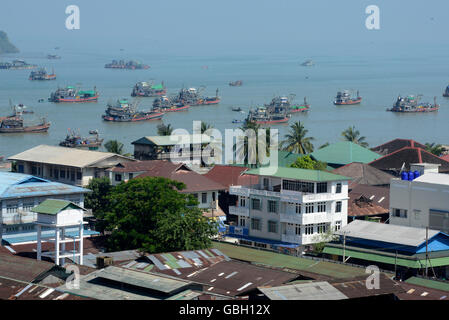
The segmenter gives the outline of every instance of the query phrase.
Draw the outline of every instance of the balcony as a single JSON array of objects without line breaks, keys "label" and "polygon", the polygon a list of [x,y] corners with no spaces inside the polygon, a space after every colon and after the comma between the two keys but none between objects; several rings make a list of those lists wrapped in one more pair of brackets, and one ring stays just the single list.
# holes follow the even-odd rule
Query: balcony
[{"label": "balcony", "polygon": [[[320,223],[331,222],[332,220],[332,214],[325,212],[322,212],[318,213],[296,214],[281,213],[280,216],[280,222],[300,224],[300,225],[309,224],[315,224]],[[338,221],[338,217],[333,217],[337,218]]]},{"label": "balcony", "polygon": [[229,212],[230,214],[235,215],[249,217],[249,208],[247,207],[241,207],[233,206],[229,206]]},{"label": "balcony", "polygon": [[245,187],[239,186],[231,186],[229,192],[229,193],[233,195],[244,196],[248,197],[251,195],[263,196],[268,197],[280,197],[280,193],[268,190],[261,190],[258,185],[256,186]]}]

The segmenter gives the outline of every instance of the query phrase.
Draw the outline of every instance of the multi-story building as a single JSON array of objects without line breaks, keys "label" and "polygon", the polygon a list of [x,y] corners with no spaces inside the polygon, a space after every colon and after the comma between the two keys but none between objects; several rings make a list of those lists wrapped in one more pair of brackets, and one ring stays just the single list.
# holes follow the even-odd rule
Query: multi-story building
[{"label": "multi-story building", "polygon": [[239,234],[240,243],[255,245],[261,247],[267,247],[263,240],[259,242],[254,238],[304,245],[320,242],[328,231],[337,230],[347,224],[348,196],[348,182],[349,178],[323,171],[278,167],[276,174],[264,174],[262,169],[253,169],[245,172],[245,174],[255,176],[256,184],[247,187],[239,186],[230,186],[230,194],[239,196],[236,205],[229,207],[229,213],[237,216],[238,226],[229,227],[232,233]]},{"label": "multi-story building", "polygon": [[439,164],[420,163],[409,165],[412,173],[419,172],[419,177],[409,180],[396,178],[391,180],[390,189],[390,216],[389,220],[391,224],[413,227],[423,228],[427,227],[447,233],[449,233],[449,174],[439,173]]}]

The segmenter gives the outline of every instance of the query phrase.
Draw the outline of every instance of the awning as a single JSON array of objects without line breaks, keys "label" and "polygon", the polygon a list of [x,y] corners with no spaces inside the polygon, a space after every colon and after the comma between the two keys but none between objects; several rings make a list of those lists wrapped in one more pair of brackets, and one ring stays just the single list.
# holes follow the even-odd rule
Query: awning
[{"label": "awning", "polygon": [[252,241],[265,244],[270,245],[275,248],[277,247],[290,248],[296,248],[300,246],[300,244],[291,243],[274,240],[265,239],[248,236],[243,235],[231,234],[226,234],[225,236],[227,237],[245,240],[248,241]]}]

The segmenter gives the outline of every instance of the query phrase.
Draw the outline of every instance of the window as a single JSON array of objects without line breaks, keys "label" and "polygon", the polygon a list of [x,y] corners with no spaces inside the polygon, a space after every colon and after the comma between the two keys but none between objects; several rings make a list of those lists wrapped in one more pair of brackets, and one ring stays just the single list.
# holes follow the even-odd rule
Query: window
[{"label": "window", "polygon": [[407,218],[407,210],[403,209],[393,209],[393,214],[395,217],[406,218]]},{"label": "window", "polygon": [[37,175],[37,167],[36,166],[32,166],[31,169],[31,174],[33,175]]},{"label": "window", "polygon": [[314,183],[297,181],[291,180],[283,180],[283,189],[286,190],[301,192],[310,193],[314,193]]},{"label": "window", "polygon": [[17,168],[18,168],[18,173],[24,173],[24,165],[20,164],[19,164]]},{"label": "window", "polygon": [[276,233],[278,232],[277,229],[277,222],[275,221],[268,221],[268,232],[272,233]]},{"label": "window", "polygon": [[341,183],[337,183],[336,188],[336,193],[341,193],[342,191],[342,184]]},{"label": "window", "polygon": [[414,215],[415,219],[420,219],[420,214],[421,210],[415,210],[417,209],[413,210],[414,211]]},{"label": "window", "polygon": [[240,197],[240,207],[246,207],[246,197]]},{"label": "window", "polygon": [[321,183],[317,183],[317,193],[327,193],[327,184],[328,186],[327,182],[319,182]]},{"label": "window", "polygon": [[335,212],[338,213],[340,213],[342,209],[342,203],[341,201],[337,201],[336,204],[336,208]]},{"label": "window", "polygon": [[239,217],[239,225],[243,227],[247,226],[246,225],[246,218],[244,217]]},{"label": "window", "polygon": [[73,170],[71,173],[71,181],[75,181],[75,173]]},{"label": "window", "polygon": [[278,212],[277,207],[278,203],[276,202],[278,201],[268,200],[268,211],[271,213],[276,213]]},{"label": "window", "polygon": [[251,199],[252,201],[252,209],[255,210],[261,210],[261,200],[259,199]]},{"label": "window", "polygon": [[115,181],[120,182],[118,181],[122,181],[122,175],[120,174],[115,174]]},{"label": "window", "polygon": [[264,190],[268,190],[269,186],[269,179],[267,178],[263,178],[263,186]]},{"label": "window", "polygon": [[297,235],[301,235],[301,226],[297,224],[295,226],[295,234]]},{"label": "window", "polygon": [[212,201],[216,201],[216,192],[212,192]]},{"label": "window", "polygon": [[245,245],[252,246],[252,241],[248,241],[246,240],[240,239],[239,243]]},{"label": "window", "polygon": [[314,203],[307,203],[305,206],[305,213],[313,213],[314,211]]},{"label": "window", "polygon": [[335,224],[335,231],[337,231],[341,229],[341,221],[336,221]]},{"label": "window", "polygon": [[202,201],[203,205],[205,203],[207,203],[207,193],[202,193]]},{"label": "window", "polygon": [[301,214],[301,204],[295,204],[295,213],[297,214]]},{"label": "window", "polygon": [[325,233],[326,231],[326,224],[324,223],[321,223],[317,224],[317,232],[320,233]]},{"label": "window", "polygon": [[16,204],[8,204],[6,208],[6,212],[9,213],[16,213],[18,208],[18,205]]},{"label": "window", "polygon": [[254,246],[257,247],[263,248],[267,248],[267,245],[263,243],[254,242]]},{"label": "window", "polygon": [[198,199],[198,193],[194,193],[193,196],[197,201]]},{"label": "window", "polygon": [[58,169],[54,169],[54,178],[57,179],[59,178],[59,170]]},{"label": "window", "polygon": [[133,179],[133,173],[129,173],[129,180]]},{"label": "window", "polygon": [[77,178],[77,180],[81,180],[82,178],[82,173],[81,172],[77,172],[76,174]]},{"label": "window", "polygon": [[60,173],[60,177],[61,179],[65,179],[65,175],[66,177],[65,172],[66,174],[65,170],[61,170]]},{"label": "window", "polygon": [[262,226],[261,225],[261,221],[260,219],[252,218],[251,221],[251,229],[255,230],[259,230],[260,231]]},{"label": "window", "polygon": [[305,234],[308,235],[312,234],[314,233],[314,229],[313,231],[314,227],[313,224],[308,224],[310,225],[305,225]]},{"label": "window", "polygon": [[23,211],[28,212],[33,208],[34,208],[34,202],[24,202],[23,205]]},{"label": "window", "polygon": [[317,204],[317,210],[318,208],[317,212],[326,212],[326,202],[320,202],[318,203]]}]

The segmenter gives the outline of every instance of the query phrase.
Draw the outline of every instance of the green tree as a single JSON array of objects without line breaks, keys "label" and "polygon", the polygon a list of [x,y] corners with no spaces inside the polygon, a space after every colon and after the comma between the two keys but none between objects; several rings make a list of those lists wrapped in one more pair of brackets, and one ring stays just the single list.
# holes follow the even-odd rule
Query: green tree
[{"label": "green tree", "polygon": [[328,226],[328,230],[324,233],[316,235],[311,239],[315,242],[313,246],[313,251],[318,254],[321,254],[323,250],[327,243],[335,240],[338,239],[338,236],[334,234],[332,229]]},{"label": "green tree", "polygon": [[87,194],[85,197],[84,204],[85,208],[93,210],[94,217],[98,219],[97,228],[99,231],[103,232],[105,227],[103,219],[106,211],[108,207],[109,202],[108,198],[113,188],[108,177],[103,177],[99,178],[95,178],[90,180],[88,186],[87,184],[87,189],[89,189],[93,192]]},{"label": "green tree", "polygon": [[312,137],[307,137],[308,130],[306,130],[302,124],[298,121],[291,125],[289,133],[285,135],[285,140],[281,144],[284,150],[301,154],[305,154],[313,152],[314,148],[312,142],[315,139]]},{"label": "green tree", "polygon": [[318,148],[319,149],[325,148],[326,147],[330,145],[330,144],[331,143],[327,142],[325,143]]},{"label": "green tree", "polygon": [[201,210],[195,206],[199,203],[193,197],[179,192],[186,187],[183,183],[163,178],[148,177],[144,178],[133,179],[114,188],[109,198],[108,212],[105,217],[107,227],[112,233],[108,242],[110,250],[123,250],[139,248],[148,252],[160,252],[203,249],[211,246],[211,237],[217,234],[217,223],[203,216]]},{"label": "green tree", "polygon": [[446,149],[440,144],[431,143],[427,143],[425,144],[426,148],[426,152],[427,151],[437,156],[440,156]]},{"label": "green tree", "polygon": [[348,128],[342,132],[342,135],[346,141],[349,141],[359,145],[363,147],[368,147],[368,143],[365,141],[366,137],[362,136],[360,136],[360,132],[354,128],[356,127],[354,126]]},{"label": "green tree", "polygon": [[119,155],[130,156],[130,154],[128,153],[124,153],[124,144],[120,142],[117,140],[108,140],[104,145],[105,149],[109,152],[114,153]]},{"label": "green tree", "polygon": [[212,125],[205,122],[201,122],[201,133],[204,134],[208,129],[212,129],[213,127]]},{"label": "green tree", "polygon": [[304,155],[306,156],[298,157],[296,161],[291,164],[290,167],[295,168],[307,169],[320,170],[325,170],[327,166],[328,165],[324,162],[318,161],[313,160],[309,155]]},{"label": "green tree", "polygon": [[172,128],[171,124],[165,125],[166,124],[161,124],[157,126],[157,134],[160,136],[167,136],[171,135],[173,131],[173,126]]}]

